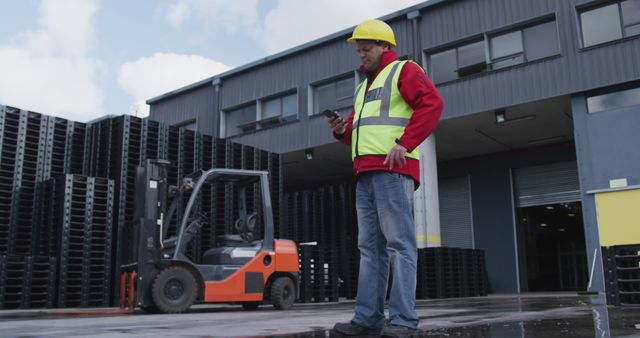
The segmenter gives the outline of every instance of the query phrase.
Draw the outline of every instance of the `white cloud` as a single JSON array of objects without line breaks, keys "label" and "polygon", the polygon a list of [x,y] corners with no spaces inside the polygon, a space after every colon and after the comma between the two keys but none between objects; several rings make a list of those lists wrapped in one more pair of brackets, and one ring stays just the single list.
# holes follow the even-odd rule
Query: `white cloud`
[{"label": "white cloud", "polygon": [[139,116],[147,116],[149,108],[145,101],[149,99],[220,73],[230,69],[230,67],[216,61],[197,55],[184,55],[169,53],[157,53],[149,57],[143,57],[137,60],[123,64],[118,73],[118,82],[121,88],[133,97],[135,102],[131,107],[131,111]]},{"label": "white cloud", "polygon": [[184,22],[192,16],[211,26],[220,25],[228,31],[233,32],[239,28],[250,27],[255,27],[258,23],[258,19],[257,8],[258,0],[237,0],[233,1],[227,0],[179,0],[170,6],[167,13],[167,20],[173,25],[177,27],[181,26]]},{"label": "white cloud", "polygon": [[14,45],[0,45],[0,73],[4,77],[0,83],[0,103],[77,120],[86,120],[97,116],[102,112],[103,94],[97,83],[105,68],[105,64],[101,61],[87,56],[87,52],[95,40],[94,17],[99,5],[99,0],[41,0],[39,7],[38,30],[21,33]]},{"label": "white cloud", "polygon": [[265,18],[263,31],[259,33],[265,48],[270,52],[278,52],[356,25],[364,19],[377,18],[419,3],[425,0],[351,0],[347,1],[341,0],[325,0],[321,2],[312,2],[296,0],[280,0],[277,6],[268,13]]},{"label": "white cloud", "polygon": [[186,19],[190,14],[190,9],[185,3],[181,2],[180,3],[176,3],[170,6],[167,15],[167,20],[173,25],[177,27],[181,25]]}]

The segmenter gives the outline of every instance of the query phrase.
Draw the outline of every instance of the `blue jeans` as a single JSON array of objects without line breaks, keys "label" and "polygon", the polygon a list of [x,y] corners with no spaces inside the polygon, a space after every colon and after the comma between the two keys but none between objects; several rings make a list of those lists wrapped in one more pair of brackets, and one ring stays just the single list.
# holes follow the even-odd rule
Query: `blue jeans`
[{"label": "blue jeans", "polygon": [[404,175],[382,171],[359,174],[356,189],[356,205],[358,221],[358,245],[360,253],[360,265],[358,287],[355,310],[353,321],[358,325],[371,328],[382,328],[385,323],[384,307],[390,266],[393,278],[389,306],[389,324],[417,328],[419,319],[415,310],[416,277],[417,260],[416,227],[413,216],[413,205],[414,183],[412,178]]}]

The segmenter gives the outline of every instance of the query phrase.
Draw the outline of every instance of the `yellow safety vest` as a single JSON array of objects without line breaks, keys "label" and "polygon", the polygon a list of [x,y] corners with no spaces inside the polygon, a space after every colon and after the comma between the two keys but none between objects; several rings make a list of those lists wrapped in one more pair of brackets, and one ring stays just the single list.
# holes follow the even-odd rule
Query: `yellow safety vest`
[{"label": "yellow safety vest", "polygon": [[[398,81],[402,68],[408,61],[394,61],[386,66],[377,76],[367,91],[366,89],[366,78],[356,89],[354,108],[355,112],[353,121],[352,144],[352,159],[366,155],[387,155],[392,148],[396,145],[395,140],[402,136],[413,112],[412,108],[405,102],[398,89]],[[406,157],[419,160],[419,151],[417,146],[412,152],[406,153]]]}]

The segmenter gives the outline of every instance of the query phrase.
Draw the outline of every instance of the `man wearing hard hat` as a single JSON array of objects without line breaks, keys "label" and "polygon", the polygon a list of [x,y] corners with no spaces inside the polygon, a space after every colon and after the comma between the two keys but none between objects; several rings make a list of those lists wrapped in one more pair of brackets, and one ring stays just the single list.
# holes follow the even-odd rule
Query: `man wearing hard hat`
[{"label": "man wearing hard hat", "polygon": [[[362,64],[360,69],[367,77],[356,89],[353,112],[344,120],[339,114],[328,119],[335,138],[351,147],[356,184],[356,204],[358,220],[358,245],[360,252],[360,264],[358,289],[354,316],[350,322],[336,324],[333,331],[346,335],[380,334],[390,337],[399,337],[412,334],[418,327],[418,318],[415,307],[417,252],[415,223],[413,217],[413,193],[420,183],[419,145],[434,131],[443,110],[443,101],[433,84],[419,65],[411,61],[399,61],[396,53],[392,48],[396,46],[394,34],[390,26],[379,20],[365,20],[354,29],[352,36],[347,41],[355,44]],[[390,267],[393,277],[389,305],[389,318],[385,325],[384,307]]]}]

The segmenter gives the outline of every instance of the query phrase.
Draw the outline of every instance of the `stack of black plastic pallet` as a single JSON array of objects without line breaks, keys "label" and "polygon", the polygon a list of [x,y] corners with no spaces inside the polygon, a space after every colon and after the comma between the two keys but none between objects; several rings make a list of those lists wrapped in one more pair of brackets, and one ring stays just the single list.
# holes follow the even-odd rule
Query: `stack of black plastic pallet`
[{"label": "stack of black plastic pallet", "polygon": [[[328,278],[333,278],[335,273],[339,278],[339,296],[349,298],[355,298],[357,294],[359,263],[359,252],[357,246],[357,220],[355,208],[355,193],[353,183],[345,183],[309,190],[289,192],[284,195],[285,226],[286,236],[299,243],[314,242],[325,252],[330,252],[340,257],[337,269],[325,270],[317,269],[319,258],[304,245],[300,245],[301,255],[301,301],[316,301],[304,285],[313,285],[317,273],[329,273]],[[483,250],[476,250],[441,247],[418,250],[417,285],[416,295],[418,299],[478,296],[487,295],[487,286]]]},{"label": "stack of black plastic pallet", "polygon": [[[205,186],[203,191],[201,203],[203,209],[207,214],[209,221],[204,224],[201,230],[200,245],[203,248],[209,248],[215,246],[216,237],[224,234],[225,226],[214,226],[216,225],[225,225],[225,185],[220,185]],[[225,156],[226,150],[226,141],[205,135],[203,137],[203,169],[206,170],[212,168],[222,168],[226,166],[226,160]]]},{"label": "stack of black plastic pallet", "polygon": [[[358,255],[355,222],[353,222],[355,210],[350,203],[351,185],[336,185],[309,190],[287,193],[284,197],[283,237],[292,239],[300,244],[300,284],[301,288],[300,301],[305,302],[334,301],[340,296],[354,298],[357,283]],[[340,263],[336,258],[341,256]]]},{"label": "stack of black plastic pallet", "polygon": [[[108,117],[86,124],[0,105],[0,308],[95,306],[113,305],[117,297],[120,264],[135,260],[135,254],[124,250],[130,247],[128,231],[133,223],[135,169],[147,159],[168,159],[171,163],[168,180],[170,184],[179,185],[181,178],[193,172],[218,167],[266,170],[270,172],[271,197],[277,236],[280,231],[282,180],[281,161],[279,155],[194,132],[131,116]],[[236,198],[229,198],[223,184],[206,189],[196,211],[208,217],[200,236],[188,251],[196,260],[201,251],[215,245],[215,237],[233,229],[232,223],[238,217]],[[260,209],[257,185],[251,192],[249,208]],[[186,196],[172,224],[176,225],[186,203]]]},{"label": "stack of black plastic pallet", "polygon": [[108,306],[111,300],[112,290],[112,215],[114,195],[114,184],[112,180],[67,174],[45,182],[43,191],[52,197],[43,205],[42,225],[44,238],[48,244],[49,256],[57,256],[59,261],[57,293],[57,307],[68,307]]},{"label": "stack of black plastic pallet", "polygon": [[603,256],[602,254],[605,273],[605,284],[608,304],[615,305],[625,305],[636,306],[640,305],[640,244],[634,245],[625,245],[606,247],[602,248]]},{"label": "stack of black plastic pallet", "polygon": [[[122,261],[122,254],[128,254],[123,251],[129,243],[125,242],[132,236],[123,236],[123,229],[127,216],[133,219],[133,192],[136,166],[140,165],[142,146],[142,121],[128,116],[121,116],[113,118],[105,118],[90,124],[87,131],[87,141],[91,151],[87,152],[86,164],[86,172],[88,176],[113,179],[114,188],[111,234],[112,242],[110,254],[112,258],[109,268],[111,272],[110,279],[114,285],[112,290],[118,290],[119,285],[118,268]],[[112,293],[112,300],[118,296]]]},{"label": "stack of black plastic pallet", "polygon": [[337,252],[330,248],[324,246],[314,245],[303,245],[299,247],[300,265],[300,302],[333,302],[338,301],[339,293],[339,288],[338,269],[339,269]]},{"label": "stack of black plastic pallet", "polygon": [[472,296],[484,296],[488,293],[485,273],[484,260],[484,252],[480,250],[443,247],[418,249],[417,289],[416,293],[417,299],[467,297]]},{"label": "stack of black plastic pallet", "polygon": [[[134,220],[135,168],[143,164],[146,159],[165,159],[171,163],[168,169],[168,184],[178,186],[182,184],[181,179],[190,174],[215,167],[246,169],[261,169],[270,171],[271,198],[274,210],[274,219],[277,225],[280,212],[278,208],[282,189],[281,164],[279,155],[262,151],[252,147],[218,139],[189,130],[161,124],[130,116],[120,116],[103,119],[90,125],[88,132],[93,151],[87,157],[89,175],[114,179],[115,183],[113,267],[116,291],[119,283],[119,265],[135,261],[135,253],[125,250],[132,247],[126,240],[133,237],[128,235]],[[218,185],[205,188],[203,197],[196,206],[194,212],[204,215],[206,219],[199,237],[195,239],[187,250],[187,255],[198,262],[203,251],[214,245],[216,236],[234,231],[233,222],[238,218],[238,212],[236,195],[229,186]],[[179,201],[177,211],[171,222],[168,235],[174,235],[189,196],[185,196]],[[253,189],[249,198],[249,211],[256,211],[261,215],[257,189]],[[260,156],[267,159],[261,162]],[[264,162],[264,168],[258,165]]]},{"label": "stack of black plastic pallet", "polygon": [[463,251],[462,268],[462,284],[463,288],[462,293],[462,297],[475,296],[486,296],[488,293],[488,283],[486,273],[484,250],[474,249],[460,249]]},{"label": "stack of black plastic pallet", "polygon": [[46,228],[42,226],[42,206],[49,200],[49,196],[43,193],[42,187],[45,180],[65,172],[81,173],[83,169],[85,125],[8,106],[0,106],[0,308],[37,308],[54,306],[56,301],[57,269],[57,256],[49,255]]},{"label": "stack of black plastic pallet", "polygon": [[53,307],[55,303],[56,285],[56,258],[41,256],[12,256],[0,255],[0,296],[0,309],[29,308],[38,308]]},{"label": "stack of black plastic pallet", "polygon": [[347,298],[354,299],[357,295],[357,291],[360,256],[358,246],[358,227],[356,210],[355,205],[355,186],[352,184],[342,184],[337,187],[339,204],[338,207],[340,218],[338,224],[339,238],[338,242],[342,266],[341,267],[341,295]]}]

